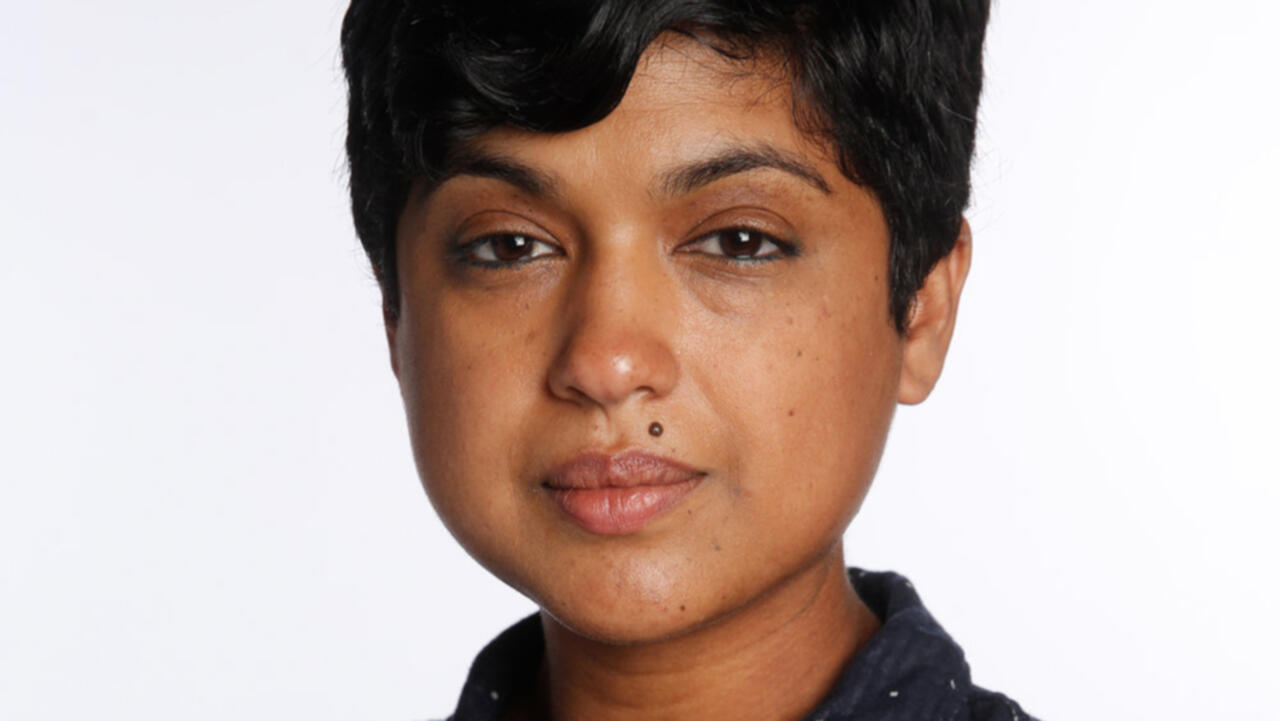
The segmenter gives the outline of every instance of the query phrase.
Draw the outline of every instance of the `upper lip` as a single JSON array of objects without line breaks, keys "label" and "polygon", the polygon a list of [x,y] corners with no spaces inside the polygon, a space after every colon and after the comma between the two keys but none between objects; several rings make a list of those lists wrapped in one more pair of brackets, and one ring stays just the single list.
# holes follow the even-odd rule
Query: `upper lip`
[{"label": "upper lip", "polygon": [[616,454],[596,453],[590,452],[580,454],[551,470],[543,484],[549,488],[569,490],[580,489],[623,488],[680,484],[706,474],[683,463],[639,450],[634,450]]}]

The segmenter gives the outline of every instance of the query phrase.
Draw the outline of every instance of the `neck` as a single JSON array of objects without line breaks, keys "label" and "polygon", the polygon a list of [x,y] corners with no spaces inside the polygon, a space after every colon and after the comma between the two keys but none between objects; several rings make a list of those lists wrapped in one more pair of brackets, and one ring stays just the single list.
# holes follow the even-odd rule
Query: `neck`
[{"label": "neck", "polygon": [[846,576],[838,543],[827,555],[730,615],[675,638],[650,643],[621,646],[585,639],[543,614],[547,653],[537,691],[514,715],[563,721],[627,721],[660,718],[676,721],[683,719],[731,718],[746,721],[799,720],[827,694],[847,661],[878,631],[879,621],[857,596]]}]

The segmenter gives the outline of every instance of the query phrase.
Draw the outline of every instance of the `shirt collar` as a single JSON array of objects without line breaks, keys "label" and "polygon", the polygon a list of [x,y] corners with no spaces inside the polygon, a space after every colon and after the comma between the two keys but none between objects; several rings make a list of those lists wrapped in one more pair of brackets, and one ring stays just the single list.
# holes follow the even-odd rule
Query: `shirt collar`
[{"label": "shirt collar", "polygon": [[806,717],[806,721],[886,721],[955,718],[971,688],[969,670],[962,651],[925,608],[909,580],[895,573],[849,569],[850,579],[860,597],[882,622],[881,630],[848,662],[831,693]]}]

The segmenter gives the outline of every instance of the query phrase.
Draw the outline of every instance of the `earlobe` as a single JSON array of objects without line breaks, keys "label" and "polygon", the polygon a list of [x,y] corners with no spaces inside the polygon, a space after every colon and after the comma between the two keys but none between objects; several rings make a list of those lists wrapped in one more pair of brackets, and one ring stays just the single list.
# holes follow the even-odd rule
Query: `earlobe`
[{"label": "earlobe", "polygon": [[903,360],[899,388],[899,403],[916,405],[927,398],[940,376],[954,329],[961,292],[969,270],[972,250],[971,232],[967,220],[963,220],[954,247],[931,270],[916,295],[903,345]]},{"label": "earlobe", "polygon": [[384,303],[383,310],[384,331],[386,335],[387,344],[390,362],[393,373],[398,380],[400,376],[399,367],[397,335],[398,323],[398,316]]}]

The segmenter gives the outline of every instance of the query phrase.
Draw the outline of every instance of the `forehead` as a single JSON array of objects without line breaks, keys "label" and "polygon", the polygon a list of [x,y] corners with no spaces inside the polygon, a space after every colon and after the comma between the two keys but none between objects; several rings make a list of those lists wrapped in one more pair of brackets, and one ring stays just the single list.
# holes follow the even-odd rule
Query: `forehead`
[{"label": "forehead", "polygon": [[822,188],[840,177],[827,148],[795,124],[793,87],[780,62],[765,54],[746,60],[726,57],[702,41],[670,32],[659,37],[645,51],[619,105],[601,121],[578,130],[550,135],[506,127],[495,129],[470,142],[466,148],[492,155],[514,158],[531,167],[545,169],[549,181],[586,185],[598,191],[644,181],[648,195],[673,188],[672,169],[686,166],[691,159],[714,157],[730,150],[746,150],[816,171],[809,184]]}]

